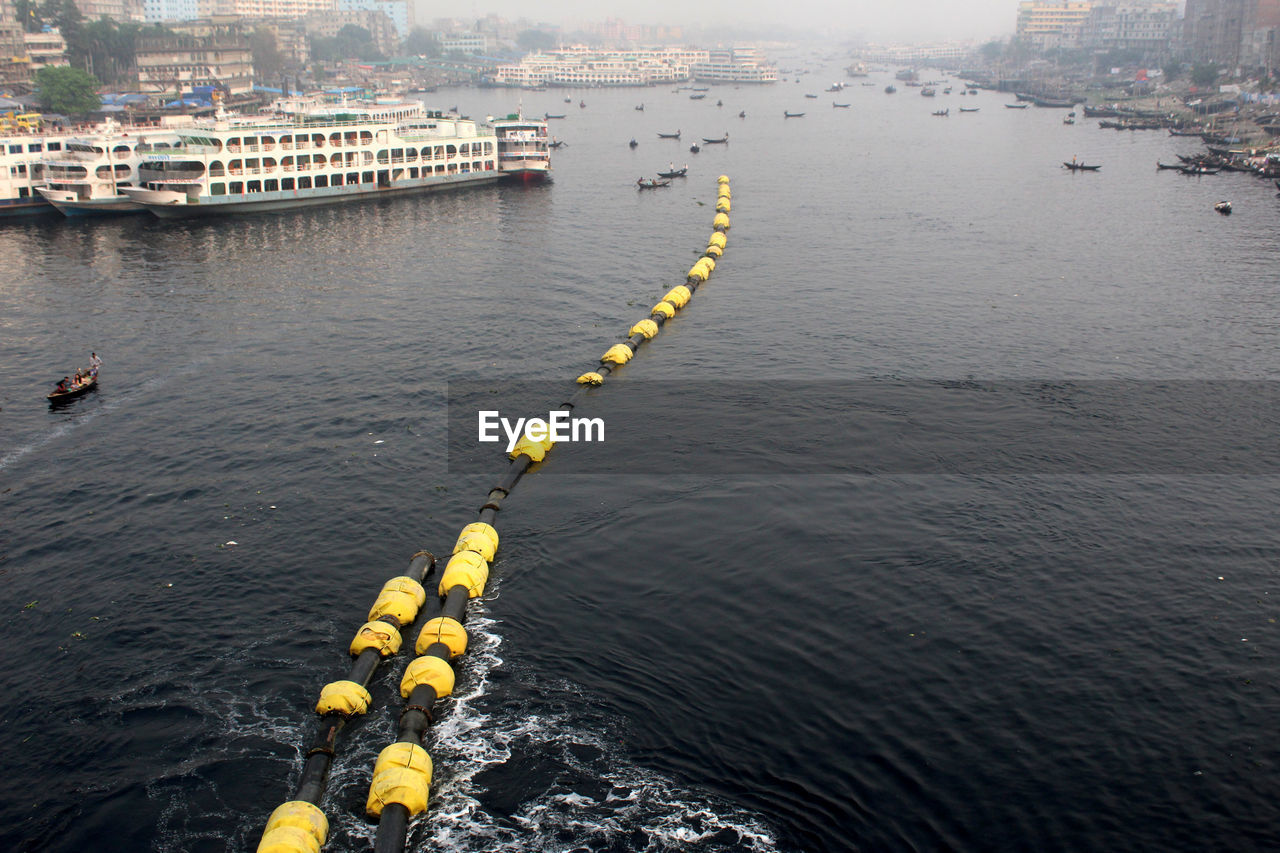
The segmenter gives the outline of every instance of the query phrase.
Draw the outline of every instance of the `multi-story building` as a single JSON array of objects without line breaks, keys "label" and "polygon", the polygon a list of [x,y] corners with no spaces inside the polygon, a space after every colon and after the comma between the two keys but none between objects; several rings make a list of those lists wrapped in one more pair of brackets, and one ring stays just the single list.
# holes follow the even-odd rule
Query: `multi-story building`
[{"label": "multi-story building", "polygon": [[233,96],[251,93],[253,85],[252,53],[248,39],[237,31],[230,30],[204,36],[186,35],[139,39],[135,50],[140,92],[165,96],[191,93],[198,87],[211,86]]},{"label": "multi-story building", "polygon": [[70,65],[66,53],[67,45],[58,29],[51,28],[38,33],[24,33],[25,50],[29,59],[32,74],[44,67]]},{"label": "multi-story building", "polygon": [[382,11],[362,10],[312,12],[303,19],[307,31],[311,36],[333,37],[345,26],[352,25],[363,28],[370,33],[371,41],[378,51],[386,55],[392,55],[398,50],[399,38],[392,20]]},{"label": "multi-story building", "polygon": [[488,37],[483,33],[446,33],[436,32],[435,37],[444,55],[454,52],[470,55],[483,55],[487,53],[489,42]]},{"label": "multi-story building", "polygon": [[17,22],[13,11],[7,2],[0,5],[0,88],[6,91],[21,89],[26,90],[31,74],[29,61],[25,49],[23,26]]},{"label": "multi-story building", "polygon": [[1187,59],[1199,63],[1213,63],[1232,70],[1262,69],[1270,72],[1280,66],[1277,48],[1280,41],[1280,0],[1187,0],[1183,24],[1183,52]]},{"label": "multi-story building", "polygon": [[1056,3],[1045,0],[1024,0],[1017,6],[1016,37],[1038,49],[1048,49],[1061,47],[1072,48],[1081,46],[1083,31],[1093,4],[1087,0],[1062,0]]},{"label": "multi-story building", "polygon": [[94,21],[103,17],[107,17],[119,23],[144,21],[145,15],[143,0],[76,0],[76,5],[85,21]]},{"label": "multi-story building", "polygon": [[1111,4],[1095,3],[1086,21],[1082,35],[1082,46],[1087,48],[1140,50],[1151,56],[1167,54],[1178,19],[1178,5],[1171,2],[1151,2],[1132,2],[1125,4]]},{"label": "multi-story building", "polygon": [[156,23],[178,21],[188,21],[198,19],[201,11],[197,0],[143,0],[143,20],[148,23]]},{"label": "multi-story building", "polygon": [[412,25],[411,9],[408,0],[336,0],[336,8],[338,12],[351,11],[365,11],[382,12],[391,20],[399,38],[403,38],[408,35]]}]

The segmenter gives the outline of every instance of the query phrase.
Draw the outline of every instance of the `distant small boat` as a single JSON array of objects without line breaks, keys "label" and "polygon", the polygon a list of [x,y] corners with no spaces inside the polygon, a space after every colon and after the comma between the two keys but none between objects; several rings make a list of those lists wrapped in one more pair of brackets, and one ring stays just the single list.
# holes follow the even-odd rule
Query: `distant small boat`
[{"label": "distant small boat", "polygon": [[579,105],[581,109],[586,107],[585,101],[580,101]]},{"label": "distant small boat", "polygon": [[567,96],[564,99],[564,103],[571,103],[571,97]]},{"label": "distant small boat", "polygon": [[670,185],[670,180],[660,180],[648,178],[641,178],[636,182],[639,189],[647,189],[665,187]]},{"label": "distant small boat", "polygon": [[1232,212],[1232,205],[1230,201],[1220,201],[1214,205],[1214,210],[1224,215],[1230,215]]},{"label": "distant small boat", "polygon": [[933,116],[945,117],[949,116],[949,108],[947,109],[939,110],[932,113]]},{"label": "distant small boat", "polygon": [[1025,109],[1030,105],[1027,103],[1017,103],[1015,104],[1005,104],[1006,108],[1013,109]]},{"label": "distant small boat", "polygon": [[1069,116],[1063,118],[1063,125],[1075,125],[1075,120]]},{"label": "distant small boat", "polygon": [[784,118],[803,117],[804,113],[803,112],[793,113],[784,110]]},{"label": "distant small boat", "polygon": [[544,120],[562,119],[566,118],[564,114],[554,114],[544,113]]},{"label": "distant small boat", "polygon": [[934,97],[936,94],[936,90],[930,87],[921,87],[921,95],[927,97]]},{"label": "distant small boat", "polygon": [[638,142],[633,138],[634,139],[631,139],[629,143],[629,147],[633,149],[637,147],[638,146]]},{"label": "distant small boat", "polygon": [[1064,161],[1063,166],[1072,171],[1097,171],[1100,169],[1100,165],[1086,165],[1075,161],[1069,162]]},{"label": "distant small boat", "polygon": [[979,111],[980,108],[960,107],[958,111],[963,113],[968,112],[970,113]]},{"label": "distant small boat", "polygon": [[806,93],[804,97],[811,99],[817,99],[819,95],[815,94],[808,94]]},{"label": "distant small boat", "polygon": [[716,105],[717,107],[721,107],[723,106],[723,102],[721,100],[717,100]]},{"label": "distant small boat", "polygon": [[833,102],[833,108],[849,108],[851,104],[845,103],[839,103]]},{"label": "distant small boat", "polygon": [[664,133],[658,132],[657,134],[658,138],[667,139],[672,139],[679,140],[681,136],[681,132],[682,131],[678,130],[674,133]]},{"label": "distant small boat", "polygon": [[680,177],[685,177],[687,173],[687,166],[673,171],[661,171],[657,173],[658,177],[666,179]]},{"label": "distant small boat", "polygon": [[563,141],[554,140],[548,144],[548,148],[557,149],[567,144]]},{"label": "distant small boat", "polygon": [[747,116],[746,115],[745,111],[741,111],[738,115],[739,118],[744,118]]},{"label": "distant small boat", "polygon": [[706,138],[702,138],[703,144],[727,144],[729,137],[727,132],[723,137],[716,139]]},{"label": "distant small boat", "polygon": [[696,143],[690,146],[690,152],[695,154],[700,152],[700,146]]},{"label": "distant small boat", "polygon": [[644,111],[644,104],[642,103],[640,104],[634,108],[637,111]]},{"label": "distant small boat", "polygon": [[693,94],[688,97],[693,100],[704,99],[707,95],[700,93],[698,94]]},{"label": "distant small boat", "polygon": [[896,87],[892,85],[885,86],[884,91],[887,94],[892,94],[897,91]]},{"label": "distant small boat", "polygon": [[1164,164],[1157,161],[1157,170],[1182,170],[1184,167],[1180,164]]}]

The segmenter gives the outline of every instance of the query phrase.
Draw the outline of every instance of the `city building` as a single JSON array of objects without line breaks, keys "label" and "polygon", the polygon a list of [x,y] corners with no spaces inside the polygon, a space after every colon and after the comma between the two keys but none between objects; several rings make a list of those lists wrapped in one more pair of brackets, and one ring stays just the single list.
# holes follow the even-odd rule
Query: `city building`
[{"label": "city building", "polygon": [[1082,36],[1082,45],[1087,48],[1106,49],[1139,50],[1150,56],[1167,54],[1178,19],[1178,6],[1172,2],[1132,2],[1127,4],[1095,4],[1086,21]]},{"label": "city building", "polygon": [[175,21],[188,21],[197,19],[200,15],[198,0],[143,0],[143,20],[148,23],[157,23]]},{"label": "city building", "polygon": [[437,32],[433,35],[440,46],[442,54],[459,53],[470,55],[484,55],[488,52],[489,38],[483,33],[449,33]]},{"label": "city building", "polygon": [[[626,50],[605,50],[584,45],[573,45],[546,52],[527,55],[520,62],[498,65],[490,81],[495,84],[528,88],[547,86],[642,86],[690,80],[694,63],[708,64],[710,51],[685,48],[638,48]],[[769,66],[751,66],[747,57],[755,55],[743,53],[743,69],[753,67],[761,75],[760,67],[773,68]],[[744,70],[744,81],[750,75]]]},{"label": "city building", "polygon": [[365,11],[382,12],[392,21],[398,37],[402,39],[407,36],[413,24],[412,11],[408,0],[337,0],[336,10],[340,12],[351,11]]},{"label": "city building", "polygon": [[254,84],[252,56],[248,38],[235,29],[206,35],[180,35],[139,39],[135,50],[140,92],[168,97],[190,94],[200,87],[214,87],[232,97],[250,93]]},{"label": "city building", "polygon": [[1063,0],[1059,3],[1046,0],[1023,0],[1018,6],[1015,37],[1037,49],[1072,48],[1081,47],[1083,31],[1093,4],[1087,0]]},{"label": "city building", "polygon": [[383,10],[371,10],[356,9],[343,11],[312,12],[303,19],[308,35],[327,37],[334,37],[345,26],[352,25],[362,28],[369,32],[372,43],[380,53],[390,56],[397,52],[400,40],[394,24]]},{"label": "city building", "polygon": [[31,73],[34,74],[42,68],[50,66],[66,66],[70,64],[66,54],[67,45],[58,29],[54,28],[49,28],[39,33],[24,33],[25,50],[28,57]]},{"label": "city building", "polygon": [[76,0],[76,4],[85,22],[98,20],[103,17],[107,17],[119,23],[134,22],[142,22],[145,18],[145,13],[143,0]]},{"label": "city building", "polygon": [[1277,43],[1280,39],[1280,0],[1187,0],[1183,23],[1183,52],[1186,58],[1195,63],[1213,63],[1232,71],[1251,71],[1260,69],[1269,73],[1280,67],[1280,59],[1277,55]]}]

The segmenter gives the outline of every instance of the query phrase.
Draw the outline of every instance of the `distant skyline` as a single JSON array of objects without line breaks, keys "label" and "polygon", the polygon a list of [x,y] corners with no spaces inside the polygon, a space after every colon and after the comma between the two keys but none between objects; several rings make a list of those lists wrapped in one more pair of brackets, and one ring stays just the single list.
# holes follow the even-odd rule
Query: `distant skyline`
[{"label": "distant skyline", "polygon": [[730,4],[725,2],[691,3],[680,0],[616,0],[587,7],[571,0],[548,0],[535,4],[513,0],[472,0],[470,12],[478,17],[492,12],[514,20],[521,17],[564,25],[572,29],[585,22],[617,18],[631,24],[679,26],[706,30],[721,26],[736,33],[747,29],[777,32],[779,39],[802,33],[842,40],[858,37],[874,40],[921,41],[987,39],[1011,35],[1015,28],[1018,0],[900,0],[891,4],[880,0],[793,0],[781,3],[750,0]]}]

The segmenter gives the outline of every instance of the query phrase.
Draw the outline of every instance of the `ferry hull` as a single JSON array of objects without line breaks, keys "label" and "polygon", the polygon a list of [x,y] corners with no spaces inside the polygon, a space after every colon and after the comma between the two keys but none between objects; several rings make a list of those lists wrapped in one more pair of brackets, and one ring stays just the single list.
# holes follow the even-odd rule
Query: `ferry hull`
[{"label": "ferry hull", "polygon": [[38,196],[34,198],[8,199],[0,200],[0,219],[19,218],[53,214],[57,212],[46,200]]},{"label": "ferry hull", "polygon": [[132,214],[142,213],[147,210],[143,205],[125,196],[94,199],[82,199],[76,192],[41,188],[39,192],[50,205],[69,218]]},{"label": "ferry hull", "polygon": [[433,180],[429,183],[388,187],[345,186],[338,188],[281,191],[270,193],[254,193],[252,197],[234,196],[205,197],[192,202],[185,193],[129,188],[126,192],[155,216],[165,219],[185,219],[228,215],[282,212],[306,208],[483,185],[498,181],[503,175],[495,170]]}]

